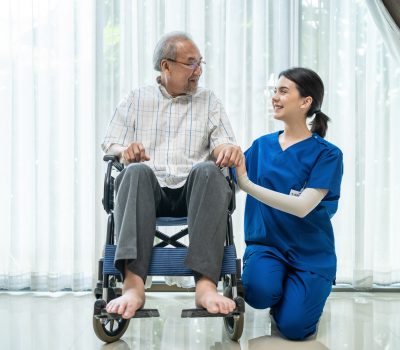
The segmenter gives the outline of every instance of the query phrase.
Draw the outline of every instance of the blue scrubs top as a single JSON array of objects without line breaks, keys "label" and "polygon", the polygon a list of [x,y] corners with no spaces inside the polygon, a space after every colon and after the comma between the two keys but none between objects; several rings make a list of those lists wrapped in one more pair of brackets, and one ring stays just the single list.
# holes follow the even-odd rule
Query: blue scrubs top
[{"label": "blue scrubs top", "polygon": [[318,206],[305,217],[301,218],[270,207],[249,195],[246,199],[245,216],[245,239],[247,246],[245,258],[260,245],[266,250],[285,261],[291,266],[298,269],[313,272],[321,275],[330,280],[334,281],[336,272],[336,258],[332,225],[330,220],[337,210],[343,171],[343,156],[341,150],[316,134],[309,138],[295,144],[283,151],[279,143],[278,136],[284,131],[278,131],[261,137],[253,142],[252,146],[245,152],[248,177],[252,182],[269,189],[285,194],[300,192],[306,188],[316,188],[329,190],[327,194]]}]

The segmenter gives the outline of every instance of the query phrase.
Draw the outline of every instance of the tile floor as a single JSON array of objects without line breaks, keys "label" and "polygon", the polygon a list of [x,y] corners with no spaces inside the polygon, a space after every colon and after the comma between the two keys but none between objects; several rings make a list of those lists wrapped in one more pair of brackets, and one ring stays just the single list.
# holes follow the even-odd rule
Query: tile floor
[{"label": "tile floor", "polygon": [[161,318],[131,320],[129,327],[120,341],[110,344],[104,344],[95,336],[92,326],[92,313],[94,298],[91,293],[0,293],[0,350],[62,350],[67,349],[76,350],[85,349],[121,350],[140,349],[190,350],[207,349],[219,350],[232,349],[242,350],[295,349],[370,350],[375,349],[396,350],[400,349],[400,293],[363,293],[333,292],[327,302],[316,339],[303,342],[295,342],[282,339],[271,324],[266,310],[262,311],[247,307],[243,334],[239,342],[233,342],[226,336],[222,320],[217,318],[199,319],[180,319],[181,308],[193,308],[193,293],[174,293],[159,292],[147,294],[147,308],[159,308]]}]

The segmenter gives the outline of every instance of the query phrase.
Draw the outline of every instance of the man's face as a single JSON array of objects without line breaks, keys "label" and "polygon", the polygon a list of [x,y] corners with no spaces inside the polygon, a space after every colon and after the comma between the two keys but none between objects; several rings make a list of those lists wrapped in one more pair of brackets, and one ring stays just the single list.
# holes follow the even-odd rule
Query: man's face
[{"label": "man's face", "polygon": [[175,96],[182,95],[193,92],[197,89],[199,79],[202,73],[201,63],[202,57],[196,45],[190,41],[186,40],[177,43],[177,54],[175,60],[165,59],[162,62],[162,70],[164,77],[165,87],[169,94],[175,97]]}]

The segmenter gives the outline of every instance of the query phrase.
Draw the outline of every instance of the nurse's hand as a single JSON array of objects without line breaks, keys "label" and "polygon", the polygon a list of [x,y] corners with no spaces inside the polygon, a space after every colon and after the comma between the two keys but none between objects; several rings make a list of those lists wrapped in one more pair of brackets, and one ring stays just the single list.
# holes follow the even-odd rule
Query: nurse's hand
[{"label": "nurse's hand", "polygon": [[237,176],[239,177],[243,175],[247,174],[245,162],[245,157],[242,158],[242,159],[236,167]]}]

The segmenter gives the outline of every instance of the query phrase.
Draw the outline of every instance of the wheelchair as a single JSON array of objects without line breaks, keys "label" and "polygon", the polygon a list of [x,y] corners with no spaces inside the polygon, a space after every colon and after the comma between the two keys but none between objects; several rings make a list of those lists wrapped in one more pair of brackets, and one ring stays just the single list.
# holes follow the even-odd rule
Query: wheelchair
[{"label": "wheelchair", "polygon": [[[103,254],[98,263],[98,280],[94,292],[96,300],[94,304],[93,321],[93,329],[98,338],[107,343],[111,343],[120,339],[128,327],[130,319],[123,319],[121,315],[108,313],[105,308],[109,301],[122,295],[122,289],[118,286],[118,282],[122,282],[122,277],[119,271],[114,267],[114,259],[116,250],[113,213],[114,205],[114,181],[116,176],[125,166],[118,161],[116,156],[106,155],[103,160],[107,162],[107,167],[104,180],[103,206],[108,215],[106,241]],[[229,314],[210,314],[204,309],[190,309],[182,310],[181,318],[194,317],[222,317],[228,338],[234,341],[239,340],[242,334],[244,325],[244,313],[245,309],[244,294],[241,279],[241,260],[237,259],[233,236],[231,215],[235,208],[235,188],[231,168],[226,177],[233,194],[227,213],[227,228],[221,274],[224,295],[234,300],[236,304],[235,310]],[[187,227],[170,236],[161,232],[158,227],[169,226],[177,226],[186,225],[186,218],[163,218],[157,218],[155,236],[160,242],[154,243],[148,276],[193,276],[193,272],[184,265],[186,255],[188,247],[178,240],[188,234]],[[158,309],[138,309],[133,318],[159,317]]]}]

